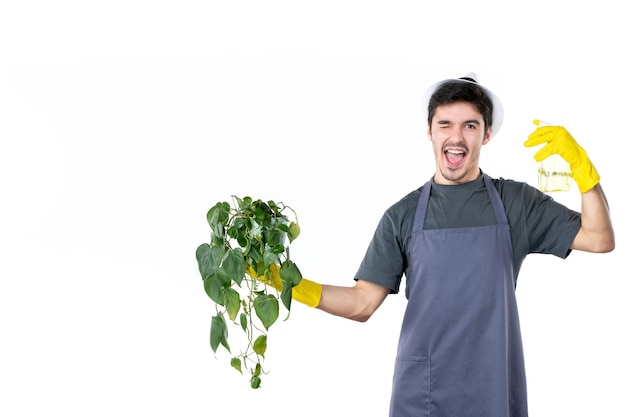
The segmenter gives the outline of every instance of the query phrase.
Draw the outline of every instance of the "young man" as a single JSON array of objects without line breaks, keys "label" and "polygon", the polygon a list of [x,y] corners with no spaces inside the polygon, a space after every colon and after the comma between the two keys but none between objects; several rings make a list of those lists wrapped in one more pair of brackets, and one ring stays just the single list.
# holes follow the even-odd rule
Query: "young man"
[{"label": "young man", "polygon": [[582,204],[580,213],[571,210],[527,184],[510,180],[491,178],[479,168],[481,148],[494,137],[502,123],[503,110],[499,100],[492,92],[479,85],[474,74],[461,78],[439,82],[428,90],[427,133],[433,147],[437,170],[431,180],[390,207],[381,219],[351,287],[323,285],[305,279],[293,291],[294,299],[332,314],[359,321],[367,321],[390,293],[398,293],[402,276],[406,277],[407,306],[399,340],[390,410],[391,417],[441,416],[446,417],[527,417],[525,370],[515,294],[516,279],[525,256],[531,253],[544,253],[566,258],[573,249],[591,252],[608,252],[614,249],[614,237],[607,201],[600,185],[600,177],[584,151],[562,126],[541,127],[531,134],[525,146],[547,143],[535,156],[538,161],[555,152],[570,163],[573,178],[580,188]]}]

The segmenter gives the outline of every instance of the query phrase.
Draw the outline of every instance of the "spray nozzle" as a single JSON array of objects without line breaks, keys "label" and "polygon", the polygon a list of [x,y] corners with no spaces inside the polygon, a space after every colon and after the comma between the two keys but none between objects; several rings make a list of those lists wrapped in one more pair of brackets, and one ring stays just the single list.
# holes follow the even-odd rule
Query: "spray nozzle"
[{"label": "spray nozzle", "polygon": [[541,127],[553,125],[549,122],[537,119],[534,119],[533,122],[537,127]]}]

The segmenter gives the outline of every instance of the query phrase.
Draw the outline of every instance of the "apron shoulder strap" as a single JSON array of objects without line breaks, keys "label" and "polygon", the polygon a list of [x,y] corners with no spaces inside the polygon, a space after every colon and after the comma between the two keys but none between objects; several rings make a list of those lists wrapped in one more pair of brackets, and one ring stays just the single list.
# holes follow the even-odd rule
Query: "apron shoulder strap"
[{"label": "apron shoulder strap", "polygon": [[508,221],[502,200],[495,187],[492,179],[488,175],[483,173],[484,180],[496,218],[498,224],[504,224],[508,225]]}]

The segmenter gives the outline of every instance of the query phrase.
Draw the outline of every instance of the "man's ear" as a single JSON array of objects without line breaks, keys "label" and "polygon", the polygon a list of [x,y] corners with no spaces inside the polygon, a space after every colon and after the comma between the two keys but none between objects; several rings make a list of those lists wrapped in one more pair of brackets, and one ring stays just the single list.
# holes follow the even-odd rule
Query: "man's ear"
[{"label": "man's ear", "polygon": [[431,129],[429,125],[426,132],[429,140],[432,141],[432,138]]},{"label": "man's ear", "polygon": [[491,135],[492,129],[490,126],[487,130],[482,142],[483,145],[486,145],[491,139]]}]

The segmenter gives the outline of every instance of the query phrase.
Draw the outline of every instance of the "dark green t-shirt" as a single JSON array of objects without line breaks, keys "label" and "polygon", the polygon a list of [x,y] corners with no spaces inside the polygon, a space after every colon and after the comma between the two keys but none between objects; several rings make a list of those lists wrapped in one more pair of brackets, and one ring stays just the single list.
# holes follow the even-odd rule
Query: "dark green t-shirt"
[{"label": "dark green t-shirt", "polygon": [[[525,183],[499,178],[492,181],[502,200],[510,227],[514,262],[513,267],[516,281],[523,261],[528,253],[552,254],[566,259],[570,252],[569,248],[580,227],[580,214],[557,202],[550,196]],[[355,278],[370,281],[390,288],[392,293],[398,293],[402,277],[409,271],[408,257],[416,208],[423,186],[406,196],[386,210],[379,223]],[[424,229],[436,229],[485,226],[497,224],[482,175],[478,179],[461,185],[447,185],[433,184],[425,218]]]}]

